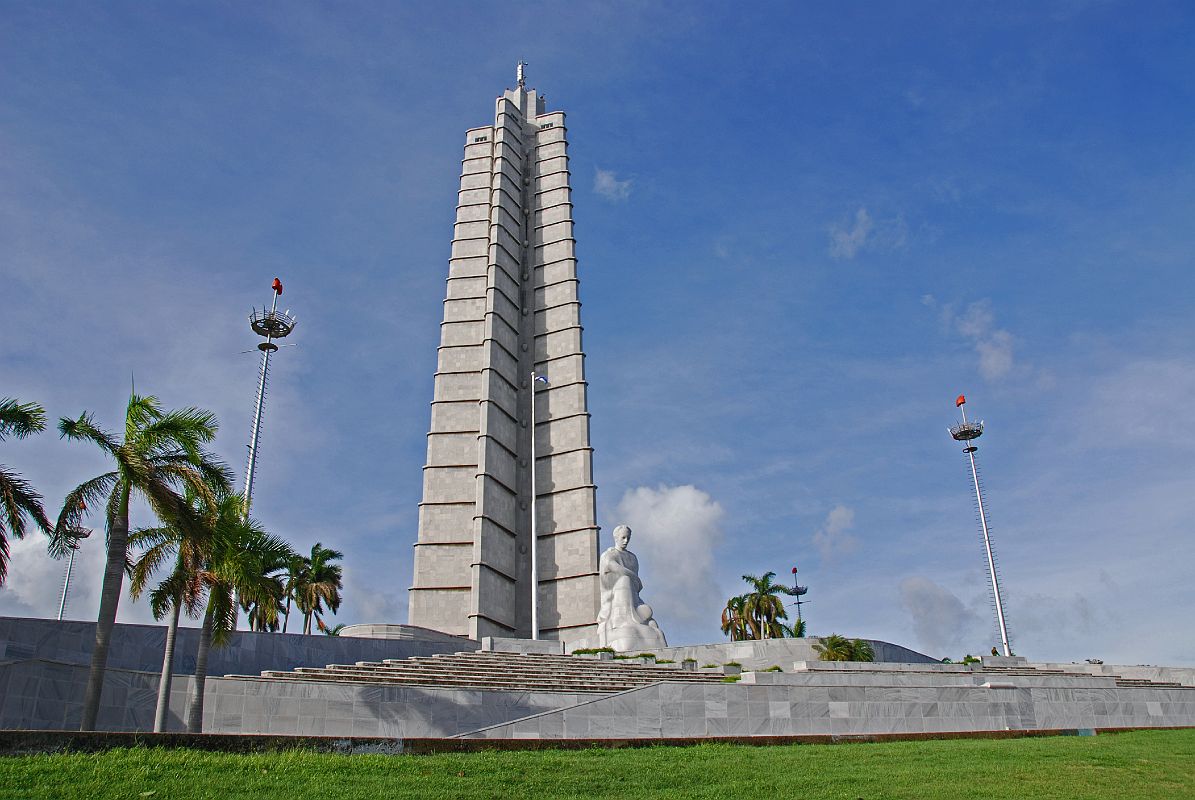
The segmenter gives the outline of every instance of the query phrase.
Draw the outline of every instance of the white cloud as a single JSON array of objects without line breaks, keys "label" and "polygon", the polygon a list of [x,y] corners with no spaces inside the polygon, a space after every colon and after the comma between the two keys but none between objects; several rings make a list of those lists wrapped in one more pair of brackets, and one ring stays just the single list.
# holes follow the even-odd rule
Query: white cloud
[{"label": "white cloud", "polygon": [[[994,313],[988,300],[972,302],[962,313],[956,313],[955,308],[951,303],[941,307],[941,321],[950,332],[963,336],[971,342],[977,356],[980,374],[987,380],[996,381],[1011,373],[1015,365],[1014,351],[1015,337],[1007,330],[996,326]],[[931,294],[922,297],[922,304],[933,307],[936,302]]]},{"label": "white cloud", "polygon": [[858,541],[856,537],[847,532],[854,527],[855,511],[846,506],[838,505],[830,511],[823,526],[814,533],[812,539],[814,544],[820,552],[823,559],[830,559],[837,555],[844,555],[854,552],[858,547]]},{"label": "white cloud", "polygon": [[[47,538],[38,533],[30,533],[22,540],[10,541],[11,557],[7,581],[0,591],[0,615],[27,617],[42,617],[57,616],[67,561],[52,560],[46,553]],[[89,540],[76,556],[73,569],[70,596],[66,616],[70,618],[86,618],[93,616],[91,596],[98,593],[98,579],[102,571],[102,531],[97,535],[99,546]]]},{"label": "white cloud", "polygon": [[593,187],[595,193],[608,200],[615,202],[624,201],[630,197],[632,186],[632,179],[619,180],[615,172],[595,167],[595,175]]},{"label": "white cloud", "polygon": [[912,576],[903,580],[900,585],[901,604],[912,617],[914,632],[920,645],[933,653],[947,653],[953,658],[960,658],[964,653],[956,653],[967,641],[975,642],[983,623],[979,615],[968,607],[950,590],[923,576]]},{"label": "white cloud", "polygon": [[833,258],[840,259],[853,259],[866,242],[873,227],[873,222],[865,207],[860,207],[856,213],[853,226],[848,229],[841,225],[832,225],[830,229],[830,253]]},{"label": "white cloud", "polygon": [[639,557],[644,586],[644,601],[652,606],[661,628],[676,641],[679,627],[698,626],[705,630],[719,615],[724,597],[714,576],[714,554],[722,539],[723,508],[706,493],[690,485],[662,486],[655,488],[642,486],[628,490],[617,505],[618,523],[630,525],[633,533],[630,548]]},{"label": "white cloud", "polygon": [[860,207],[855,214],[853,224],[834,224],[829,227],[830,243],[829,252],[833,258],[841,260],[851,260],[862,250],[877,251],[891,251],[903,248],[908,241],[908,226],[903,216],[899,214],[893,218],[873,219],[865,207]]}]

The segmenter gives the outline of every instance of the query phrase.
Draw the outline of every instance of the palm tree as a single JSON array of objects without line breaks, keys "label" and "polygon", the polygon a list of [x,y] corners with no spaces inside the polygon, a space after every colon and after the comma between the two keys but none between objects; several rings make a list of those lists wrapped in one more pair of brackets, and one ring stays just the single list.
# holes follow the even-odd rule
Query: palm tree
[{"label": "palm tree", "polygon": [[[27,531],[27,519],[45,533],[50,535],[52,528],[43,508],[41,495],[19,475],[0,464],[0,587],[5,583],[9,554],[8,535],[21,540]],[[20,403],[10,398],[2,398],[0,402],[0,442],[10,435],[19,440],[45,429],[46,414],[43,408],[35,403]]]},{"label": "palm tree", "polygon": [[744,609],[747,595],[740,595],[729,598],[722,613],[721,629],[724,634],[730,635],[732,641],[739,641],[751,638],[747,618]]},{"label": "palm tree", "polygon": [[859,639],[848,639],[838,634],[830,634],[813,645],[823,661],[841,661],[870,662],[874,661],[874,651],[869,642]]},{"label": "palm tree", "polygon": [[860,639],[852,639],[851,644],[852,660],[860,662],[874,662],[875,658],[872,646],[868,641]]},{"label": "palm tree", "polygon": [[304,572],[306,559],[301,556],[297,555],[289,560],[286,566],[286,573],[284,579],[284,585],[285,603],[283,621],[281,628],[283,634],[287,632],[292,603],[295,597],[298,586]]},{"label": "palm tree", "polygon": [[851,661],[851,642],[839,634],[834,633],[821,639],[813,645],[815,651],[819,653],[820,660],[827,661]]},{"label": "palm tree", "polygon": [[96,637],[82,712],[81,730],[95,729],[109,648],[127,562],[130,500],[139,497],[145,500],[159,519],[191,532],[202,524],[179,492],[187,488],[208,503],[212,498],[211,486],[227,487],[231,479],[228,469],[202,448],[214,438],[218,425],[212,413],[194,407],[164,413],[157,398],[132,393],[127,406],[123,440],[101,429],[85,411],[78,419],[61,419],[58,427],[63,438],[93,443],[114,460],[116,468],[84,482],[67,494],[51,540],[51,554],[60,555],[69,549],[87,505],[103,504],[106,510],[107,554],[96,629]]},{"label": "palm tree", "polygon": [[253,600],[246,596],[240,596],[239,601],[241,608],[247,612],[247,621],[251,631],[276,632],[280,629],[284,610],[283,599],[289,600],[287,589],[290,565],[296,555],[291,551],[283,556],[276,557],[271,561],[262,564],[263,575],[276,579],[270,586],[270,591]]},{"label": "palm tree", "polygon": [[806,624],[803,619],[799,619],[791,625],[787,625],[778,621],[776,624],[781,635],[775,638],[785,637],[792,638],[800,638],[805,636],[806,632]]},{"label": "palm tree", "polygon": [[779,638],[784,637],[784,629],[779,621],[787,619],[787,611],[779,594],[794,595],[796,590],[774,582],[775,572],[770,571],[761,576],[743,575],[743,580],[747,582],[752,590],[745,595],[744,612],[751,624],[752,630],[756,639]]},{"label": "palm tree", "polygon": [[348,626],[344,623],[340,623],[334,626],[330,627],[322,623],[322,620],[320,623],[320,630],[328,636],[339,636],[342,630]]},{"label": "palm tree", "polygon": [[[136,600],[143,593],[152,574],[173,558],[173,570],[150,594],[151,609],[156,620],[170,613],[155,715],[154,733],[164,732],[167,721],[176,636],[181,612],[185,611],[190,618],[197,618],[202,610],[202,585],[199,578],[205,548],[210,547],[210,523],[189,532],[175,525],[139,529],[130,533],[130,547],[144,550],[131,567],[130,595]],[[200,499],[188,488],[184,498],[197,515],[210,517],[214,509],[201,507]]]},{"label": "palm tree", "polygon": [[310,634],[312,630],[312,621],[315,620],[317,627],[322,625],[321,615],[324,610],[324,602],[332,614],[336,613],[341,602],[342,576],[342,567],[331,562],[344,558],[342,552],[322,547],[322,543],[317,543],[312,547],[310,557],[304,557],[295,585],[295,604],[304,617],[304,634]]},{"label": "palm tree", "polygon": [[216,512],[212,519],[210,547],[204,554],[204,562],[199,572],[199,579],[207,593],[207,603],[199,638],[194,679],[194,689],[187,709],[187,731],[195,734],[201,731],[208,657],[212,646],[219,647],[227,643],[236,627],[237,597],[244,598],[251,604],[262,604],[281,596],[283,589],[280,577],[268,573],[269,565],[284,562],[295,554],[287,542],[266,533],[256,521],[243,515],[243,497],[229,493],[218,498]]}]

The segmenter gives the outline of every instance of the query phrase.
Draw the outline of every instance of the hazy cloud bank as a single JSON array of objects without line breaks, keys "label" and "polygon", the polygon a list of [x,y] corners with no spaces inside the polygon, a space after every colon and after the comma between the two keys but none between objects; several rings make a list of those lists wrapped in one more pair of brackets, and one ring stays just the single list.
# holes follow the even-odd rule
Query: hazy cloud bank
[{"label": "hazy cloud bank", "polygon": [[690,485],[662,486],[654,488],[642,486],[628,490],[617,505],[617,524],[628,524],[633,532],[630,548],[639,557],[644,585],[644,600],[651,605],[663,630],[676,641],[683,641],[682,629],[688,626],[707,628],[719,613],[723,597],[715,576],[715,553],[723,538],[723,509],[709,494]]}]

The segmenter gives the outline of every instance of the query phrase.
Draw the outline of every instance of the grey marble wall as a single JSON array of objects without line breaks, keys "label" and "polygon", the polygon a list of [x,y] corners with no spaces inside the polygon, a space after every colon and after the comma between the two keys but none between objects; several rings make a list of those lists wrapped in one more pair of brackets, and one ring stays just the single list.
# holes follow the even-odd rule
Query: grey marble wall
[{"label": "grey marble wall", "polygon": [[[258,674],[264,670],[288,670],[300,666],[324,666],[328,664],[429,655],[479,649],[478,643],[465,639],[444,639],[441,634],[436,640],[396,639],[385,640],[315,635],[241,632],[234,633],[229,646],[212,650],[209,660],[209,675]],[[0,617],[0,661],[37,658],[79,664],[89,664],[95,636],[95,622]],[[161,670],[166,630],[165,626],[117,624],[115,628],[108,664],[109,668],[155,672]],[[175,650],[175,674],[191,674],[194,670],[198,638],[198,628],[180,628]]]},{"label": "grey marble wall", "polygon": [[[0,662],[0,729],[70,730],[78,729],[89,666],[34,659],[12,662]],[[97,723],[97,730],[116,731],[151,731],[153,726],[159,675],[153,673],[111,669],[106,676]],[[169,730],[183,731],[182,719],[192,679],[183,675],[173,681]]]},{"label": "grey marble wall", "polygon": [[[446,737],[578,703],[595,695],[564,692],[489,691],[408,686],[355,685],[291,680],[275,681],[210,677],[206,683],[203,729],[205,733],[411,737]],[[88,671],[85,665],[35,660],[0,662],[0,729],[77,730]],[[96,728],[108,731],[152,731],[159,675],[153,673],[111,669],[107,674]],[[173,681],[167,731],[184,731],[185,708],[194,682],[190,676],[180,676]]]},{"label": "grey marble wall", "polygon": [[296,681],[274,682],[225,679],[210,682],[205,706],[204,731],[212,733],[261,733],[265,734],[409,737],[447,737],[575,704],[594,695],[572,693],[474,690],[410,686],[354,685]]},{"label": "grey marble wall", "polygon": [[814,685],[818,675],[747,674],[739,684],[656,684],[466,734],[462,738],[673,738],[723,736],[829,735],[1056,729],[1195,726],[1195,689],[1117,688],[1113,680],[1100,678],[1057,680],[1048,685],[1017,685],[1013,688],[991,688],[945,680],[951,676],[857,676],[854,685]]}]

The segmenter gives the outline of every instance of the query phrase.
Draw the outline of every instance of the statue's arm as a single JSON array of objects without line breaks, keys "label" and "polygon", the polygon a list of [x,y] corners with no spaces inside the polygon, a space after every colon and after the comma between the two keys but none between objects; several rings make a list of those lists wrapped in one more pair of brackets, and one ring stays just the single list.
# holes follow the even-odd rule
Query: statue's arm
[{"label": "statue's arm", "polygon": [[610,559],[602,566],[601,570],[603,573],[608,572],[617,574],[621,576],[633,577],[637,577],[636,573],[628,569],[614,559]]}]

